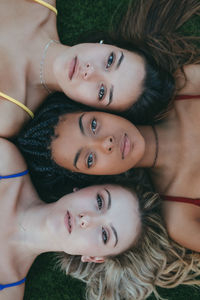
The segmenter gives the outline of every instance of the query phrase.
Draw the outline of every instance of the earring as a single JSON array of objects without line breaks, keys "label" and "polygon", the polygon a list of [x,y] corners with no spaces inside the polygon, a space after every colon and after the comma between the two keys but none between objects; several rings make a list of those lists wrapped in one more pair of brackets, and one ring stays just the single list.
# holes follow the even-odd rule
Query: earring
[{"label": "earring", "polygon": [[100,40],[100,42],[98,43],[103,44],[104,42],[104,40]]}]

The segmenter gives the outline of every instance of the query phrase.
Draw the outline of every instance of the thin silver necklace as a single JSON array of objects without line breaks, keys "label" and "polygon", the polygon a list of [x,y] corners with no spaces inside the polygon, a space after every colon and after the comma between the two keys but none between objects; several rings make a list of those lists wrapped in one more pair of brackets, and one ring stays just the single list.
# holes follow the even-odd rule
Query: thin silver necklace
[{"label": "thin silver necklace", "polygon": [[40,82],[41,84],[47,92],[49,94],[53,93],[52,92],[47,85],[45,80],[44,73],[44,67],[47,51],[49,47],[52,43],[59,43],[59,41],[51,39],[45,44],[43,51],[42,57],[40,63]]},{"label": "thin silver necklace", "polygon": [[151,126],[155,137],[155,147],[156,145],[154,160],[152,165],[151,168],[154,168],[156,164],[158,156],[159,148],[159,143],[157,131],[155,125],[153,125]]}]

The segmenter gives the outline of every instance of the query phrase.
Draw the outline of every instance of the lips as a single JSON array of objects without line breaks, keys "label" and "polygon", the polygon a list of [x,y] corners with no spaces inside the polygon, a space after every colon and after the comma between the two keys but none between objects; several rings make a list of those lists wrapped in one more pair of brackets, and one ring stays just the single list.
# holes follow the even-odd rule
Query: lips
[{"label": "lips", "polygon": [[70,235],[72,231],[72,224],[73,220],[72,216],[68,210],[65,216],[64,221],[64,222],[67,229],[69,233]]},{"label": "lips", "polygon": [[71,62],[69,67],[69,71],[68,75],[70,80],[72,80],[73,77],[75,73],[77,65],[77,56],[73,58]]},{"label": "lips", "polygon": [[131,148],[131,144],[129,139],[126,133],[125,133],[123,137],[122,138],[120,145],[120,150],[122,155],[122,159],[124,159],[129,153]]}]

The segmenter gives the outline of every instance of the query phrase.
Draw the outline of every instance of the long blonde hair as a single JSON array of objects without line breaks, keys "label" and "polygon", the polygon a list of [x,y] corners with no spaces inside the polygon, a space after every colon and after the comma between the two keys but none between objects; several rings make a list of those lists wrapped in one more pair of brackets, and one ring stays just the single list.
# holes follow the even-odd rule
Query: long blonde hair
[{"label": "long blonde hair", "polygon": [[158,194],[147,192],[142,195],[141,187],[136,186],[136,193],[139,199],[140,211],[142,228],[140,236],[135,245],[123,253],[114,257],[108,257],[105,262],[101,264],[89,263],[82,263],[79,256],[71,256],[64,253],[60,254],[59,257],[61,268],[68,274],[86,283],[87,289],[87,299],[92,300],[118,300],[122,299],[129,300],[141,300],[146,298],[153,292],[158,299],[161,298],[156,290],[156,286],[167,288],[173,288],[180,284],[195,285],[200,285],[200,280],[196,279],[200,274],[200,254],[189,251],[169,239],[169,238],[160,213],[160,200]]}]

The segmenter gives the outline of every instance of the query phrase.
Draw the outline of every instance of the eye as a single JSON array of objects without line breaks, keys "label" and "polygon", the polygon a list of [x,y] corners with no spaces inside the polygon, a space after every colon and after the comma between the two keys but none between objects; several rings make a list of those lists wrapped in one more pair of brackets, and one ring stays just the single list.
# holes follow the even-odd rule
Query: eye
[{"label": "eye", "polygon": [[98,209],[101,210],[103,206],[103,199],[100,194],[97,194],[97,201]]},{"label": "eye", "polygon": [[103,84],[102,84],[99,90],[98,97],[99,101],[100,101],[104,98],[106,91],[106,89]]},{"label": "eye", "polygon": [[94,157],[93,153],[90,153],[87,159],[87,167],[90,168],[91,168],[94,162]]},{"label": "eye", "polygon": [[108,235],[105,229],[102,227],[102,239],[104,244],[106,244],[108,240]]},{"label": "eye", "polygon": [[115,56],[113,52],[111,52],[108,58],[106,66],[106,69],[110,68],[114,61],[115,57]]},{"label": "eye", "polygon": [[94,118],[91,123],[91,129],[94,134],[96,133],[97,123],[96,119]]}]

